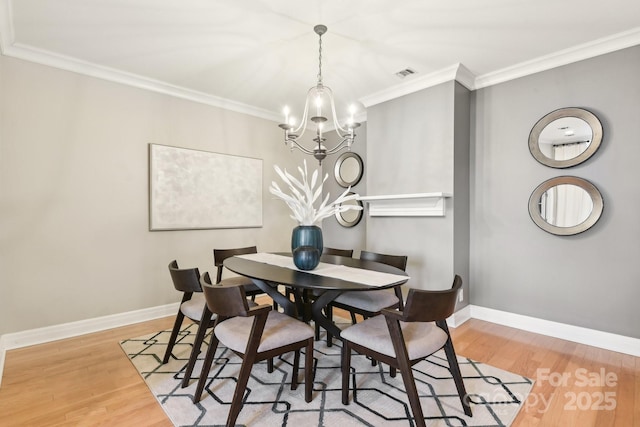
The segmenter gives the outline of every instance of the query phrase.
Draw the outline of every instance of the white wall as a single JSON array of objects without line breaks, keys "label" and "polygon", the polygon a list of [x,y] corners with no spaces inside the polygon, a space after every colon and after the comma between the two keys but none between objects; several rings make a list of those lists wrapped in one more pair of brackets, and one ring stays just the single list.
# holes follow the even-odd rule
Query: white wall
[{"label": "white wall", "polygon": [[[166,265],[175,258],[181,266],[213,270],[212,249],[256,244],[260,250],[287,250],[290,244],[290,232],[295,225],[283,203],[272,198],[266,189],[275,175],[273,163],[293,170],[300,163],[301,155],[288,153],[281,142],[281,131],[275,123],[249,116],[7,57],[0,55],[0,334],[47,326],[177,302],[179,297],[173,289]],[[148,232],[148,143],[164,144],[264,159],[263,171],[264,227],[249,229]]]}]

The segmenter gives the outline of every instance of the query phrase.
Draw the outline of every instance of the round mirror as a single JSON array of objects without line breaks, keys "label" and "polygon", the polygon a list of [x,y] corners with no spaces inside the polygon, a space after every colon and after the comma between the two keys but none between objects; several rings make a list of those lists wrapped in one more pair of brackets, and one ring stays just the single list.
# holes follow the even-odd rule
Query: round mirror
[{"label": "round mirror", "polygon": [[355,186],[361,179],[363,175],[363,162],[360,156],[353,152],[346,152],[340,155],[336,161],[334,169],[334,175],[336,180],[339,185],[345,188]]},{"label": "round mirror", "polygon": [[585,231],[594,225],[600,217],[603,210],[603,198],[597,188],[589,182],[581,178],[566,176],[561,176],[544,182],[534,190],[529,200],[529,213],[535,224],[545,231],[557,235],[574,235]]},{"label": "round mirror", "polygon": [[540,119],[532,128],[529,138],[529,149],[534,158],[539,162],[547,166],[557,168],[568,168],[579,164],[585,161],[595,153],[601,144],[603,132],[601,123],[593,113],[580,108],[564,108],[552,112]]},{"label": "round mirror", "polygon": [[[353,227],[359,223],[362,218],[363,213],[363,209],[358,210],[352,209],[342,212],[337,212],[335,215],[336,219],[341,226],[349,228]],[[343,203],[345,204],[363,207],[362,201],[358,200],[350,200]],[[348,195],[351,195],[356,193],[349,192]]]}]

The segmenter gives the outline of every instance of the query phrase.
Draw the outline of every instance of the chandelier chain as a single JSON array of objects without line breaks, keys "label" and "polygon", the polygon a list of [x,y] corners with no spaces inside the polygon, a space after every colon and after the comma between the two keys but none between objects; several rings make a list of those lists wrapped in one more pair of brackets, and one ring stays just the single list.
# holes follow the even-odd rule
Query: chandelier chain
[{"label": "chandelier chain", "polygon": [[319,63],[318,80],[318,84],[322,86],[322,35],[319,35]]}]

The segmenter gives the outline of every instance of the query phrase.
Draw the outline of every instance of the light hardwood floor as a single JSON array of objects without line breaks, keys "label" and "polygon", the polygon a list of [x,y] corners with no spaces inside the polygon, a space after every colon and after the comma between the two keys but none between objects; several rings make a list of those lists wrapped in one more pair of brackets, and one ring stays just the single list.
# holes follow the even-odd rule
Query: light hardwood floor
[{"label": "light hardwood floor", "polygon": [[[3,380],[0,389],[0,426],[171,426],[171,423],[119,346],[119,341],[172,327],[173,318],[164,318],[106,331],[7,352]],[[536,383],[513,426],[625,427],[640,426],[640,358],[561,340],[477,320],[471,320],[451,331],[457,354],[535,379]]]}]

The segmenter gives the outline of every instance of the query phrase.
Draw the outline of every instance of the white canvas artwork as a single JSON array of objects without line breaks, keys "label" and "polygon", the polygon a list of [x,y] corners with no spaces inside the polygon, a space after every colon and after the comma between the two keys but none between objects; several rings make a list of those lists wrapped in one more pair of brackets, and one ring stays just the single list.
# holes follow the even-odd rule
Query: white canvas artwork
[{"label": "white canvas artwork", "polygon": [[262,159],[257,159],[154,144],[149,144],[150,230],[204,229],[262,227]]}]

